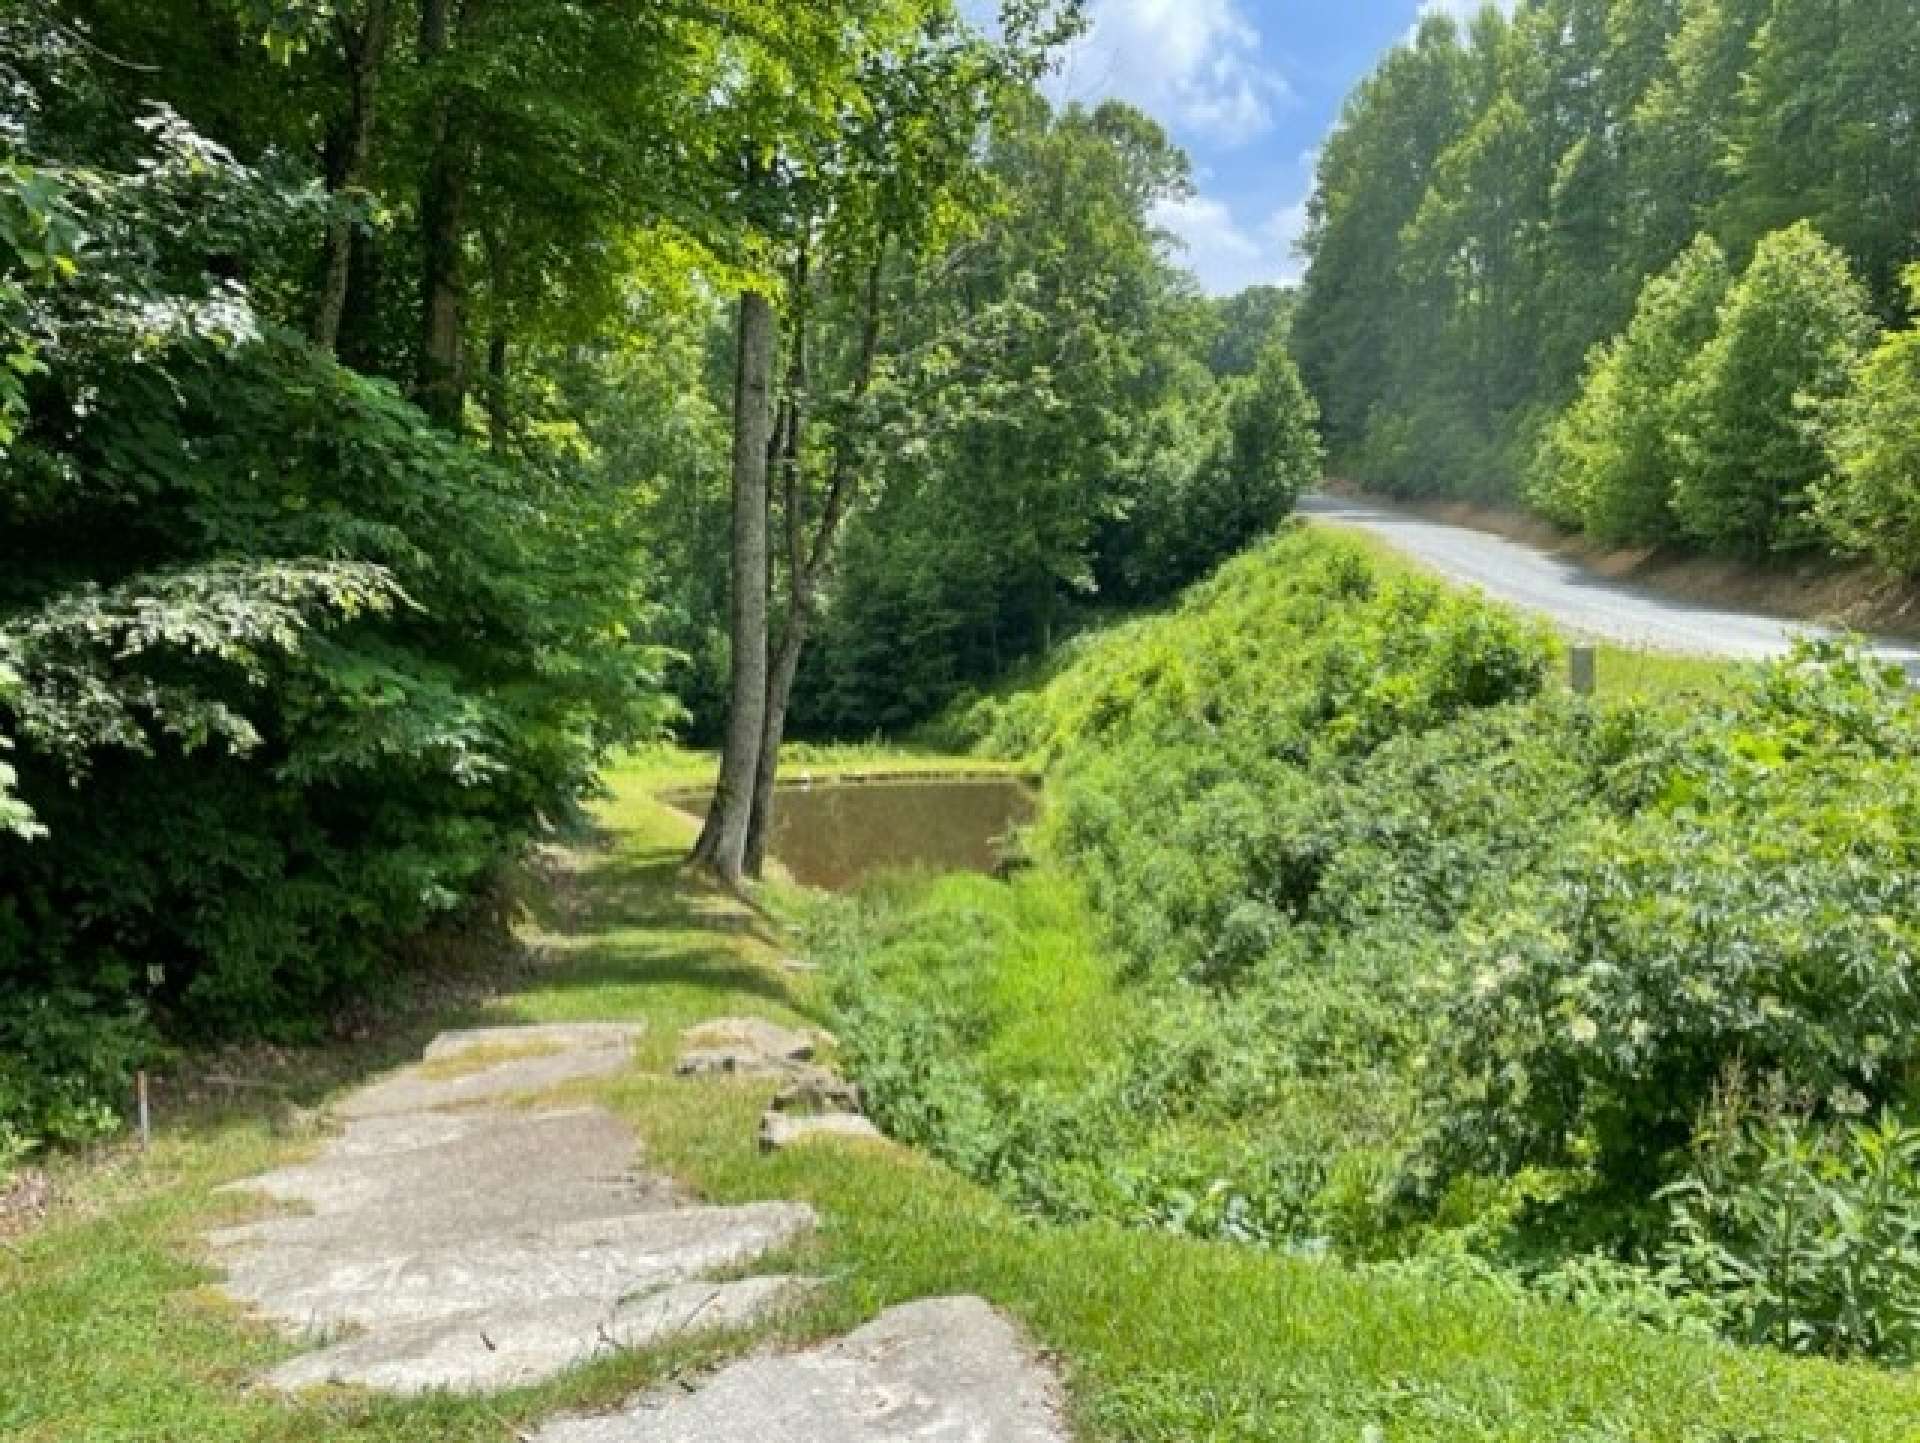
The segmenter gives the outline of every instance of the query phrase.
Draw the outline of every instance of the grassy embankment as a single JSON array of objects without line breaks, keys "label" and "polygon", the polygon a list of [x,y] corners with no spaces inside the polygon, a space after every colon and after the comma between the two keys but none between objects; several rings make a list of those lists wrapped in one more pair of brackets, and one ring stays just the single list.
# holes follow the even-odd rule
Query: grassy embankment
[{"label": "grassy embankment", "polygon": [[[1912,1108],[1915,1052],[1885,1020],[1911,992],[1916,709],[1897,679],[1846,663],[1791,671],[1603,655],[1598,705],[1568,698],[1558,644],[1506,612],[1439,590],[1366,544],[1309,532],[1240,558],[1173,612],[1077,639],[1055,663],[948,719],[947,734],[1047,766],[1049,803],[1032,870],[1007,887],[968,877],[881,886],[817,919],[843,1041],[884,1122],[1037,1218],[1106,1221],[1345,1259],[1377,1279],[1477,1279],[1500,1310],[1528,1292],[1683,1337],[1711,1331],[1903,1358],[1907,1228],[1920,1181],[1849,1155],[1849,1117]],[[1695,1133],[1704,1104],[1719,1097],[1718,1134]],[[1757,1081],[1777,1073],[1795,1089],[1781,1097]],[[1665,1188],[1694,1187],[1684,1217]]]},{"label": "grassy embankment", "polygon": [[[752,1144],[765,1087],[686,1085],[665,1075],[677,1029],[705,1017],[746,1012],[788,1021],[822,1019],[821,997],[776,967],[773,941],[741,930],[737,906],[688,881],[676,867],[689,824],[652,795],[689,771],[659,757],[615,773],[600,815],[605,832],[536,894],[531,936],[542,960],[490,1004],[430,1018],[360,1050],[288,1057],[271,1077],[302,1100],[417,1042],[429,1023],[644,1017],[652,1029],[631,1075],[585,1090],[634,1120],[653,1159],[715,1199],[806,1198],[823,1214],[821,1236],[798,1262],[838,1282],[819,1309],[784,1326],[792,1338],[837,1331],[896,1299],[977,1291],[1016,1314],[1063,1363],[1083,1437],[1120,1440],[1541,1440],[1910,1439],[1920,1385],[1882,1373],[1654,1336],[1557,1307],[1426,1282],[1378,1280],[1323,1263],[1109,1225],[1035,1226],[956,1172],[906,1150],[821,1147],[764,1160]],[[599,1363],[551,1386],[490,1400],[386,1400],[340,1392],[281,1402],[247,1390],[250,1375],[286,1349],[211,1297],[196,1257],[203,1228],[245,1214],[249,1204],[215,1189],[312,1146],[259,1088],[164,1122],[152,1152],[64,1166],[56,1215],[0,1253],[0,1435],[33,1443],[504,1440],[556,1407],[594,1404],[747,1344],[739,1337]],[[1100,1058],[1111,1024],[1115,977],[1091,945],[1078,903],[1043,874],[1007,887],[972,878],[941,884],[953,903],[1004,922],[1018,965],[980,980],[1007,1022],[996,1034],[1005,1062],[1068,1080]]]}]

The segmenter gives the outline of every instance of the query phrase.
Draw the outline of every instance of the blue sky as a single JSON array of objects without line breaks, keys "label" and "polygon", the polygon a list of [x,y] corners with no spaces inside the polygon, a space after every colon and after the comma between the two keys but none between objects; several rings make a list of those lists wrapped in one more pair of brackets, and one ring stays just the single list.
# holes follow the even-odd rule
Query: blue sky
[{"label": "blue sky", "polygon": [[1388,47],[1408,35],[1422,12],[1448,11],[1464,18],[1479,8],[1479,0],[1090,0],[1091,29],[1067,57],[1048,88],[1056,100],[1094,101],[1111,95],[1133,102],[1158,118],[1193,158],[1197,194],[1191,200],[1162,207],[1157,220],[1185,242],[1184,259],[1210,293],[1228,294],[1250,284],[1296,280],[1301,266],[1292,249],[1303,225],[1317,148],[1336,118],[1343,98]]}]

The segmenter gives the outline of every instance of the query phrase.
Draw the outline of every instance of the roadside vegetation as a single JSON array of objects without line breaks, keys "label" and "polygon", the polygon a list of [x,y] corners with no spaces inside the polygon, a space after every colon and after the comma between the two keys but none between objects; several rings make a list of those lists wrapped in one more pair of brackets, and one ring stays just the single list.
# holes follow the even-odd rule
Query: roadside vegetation
[{"label": "roadside vegetation", "polygon": [[1350,1261],[1382,1275],[1463,1278],[1569,1300],[1592,1313],[1807,1352],[1909,1362],[1920,1344],[1920,1131],[1915,1130],[1914,862],[1920,709],[1898,673],[1841,649],[1811,650],[1711,694],[1582,701],[1555,684],[1557,644],[1508,612],[1375,562],[1348,540],[1296,530],[1232,562],[1173,612],[1086,638],[1038,689],[979,702],[951,722],[988,752],[1045,764],[1048,800],[1028,871],[1004,889],[980,880],[897,884],[827,911],[820,925],[848,1054],[889,1129],[932,1150],[1036,1218],[1096,1219]]},{"label": "roadside vegetation", "polygon": [[1920,241],[1920,157],[1908,98],[1920,84],[1920,18],[1900,0],[1829,5],[1791,0],[1543,0],[1508,15],[1489,7],[1467,24],[1433,15],[1356,89],[1321,156],[1305,249],[1310,260],[1292,333],[1340,474],[1402,496],[1527,504],[1606,543],[1669,544],[1756,562],[1792,555],[1862,556],[1894,575],[1920,573],[1909,517],[1920,479],[1911,439],[1920,395],[1911,312]]}]

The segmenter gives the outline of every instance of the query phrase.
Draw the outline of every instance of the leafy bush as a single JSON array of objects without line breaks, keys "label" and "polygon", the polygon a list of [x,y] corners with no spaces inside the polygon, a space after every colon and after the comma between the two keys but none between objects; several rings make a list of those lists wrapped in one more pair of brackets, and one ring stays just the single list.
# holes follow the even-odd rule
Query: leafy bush
[{"label": "leafy bush", "polygon": [[128,1096],[135,1066],[151,1049],[138,1012],[103,1013],[92,996],[81,992],[39,991],[23,994],[0,1020],[0,1178],[4,1178],[9,1162],[42,1145],[81,1145],[118,1130],[121,1105]]},{"label": "leafy bush", "polygon": [[1818,1128],[1783,1114],[1754,1120],[1732,1107],[1697,1139],[1695,1168],[1667,1193],[1673,1212],[1673,1235],[1664,1252],[1669,1268],[1720,1308],[1723,1327],[1738,1337],[1801,1352],[1868,1356],[1909,1363],[1920,1353],[1920,1132],[1883,1113],[1876,1121]]},{"label": "leafy bush", "polygon": [[1634,736],[1603,772],[1613,804],[1561,839],[1550,860],[1474,916],[1429,1072],[1441,1126],[1440,1153],[1457,1164],[1506,1170],[1528,1163],[1590,1165],[1610,1187],[1644,1193],[1661,1182],[1688,1138],[1699,1103],[1736,1059],[1760,1073],[1785,1075],[1817,1095],[1896,1100],[1920,1061],[1920,1000],[1912,963],[1920,938],[1914,863],[1920,859],[1920,777],[1913,766],[1920,716],[1897,670],[1832,652],[1812,652],[1773,673],[1734,714],[1708,718],[1665,738]]},{"label": "leafy bush", "polygon": [[1162,596],[1199,577],[1283,521],[1291,513],[1301,493],[1320,479],[1323,456],[1317,431],[1319,412],[1283,342],[1271,342],[1261,351],[1250,375],[1227,382],[1226,414],[1210,452],[1145,490],[1129,523],[1129,534],[1138,533],[1128,565],[1149,582],[1145,594]]}]

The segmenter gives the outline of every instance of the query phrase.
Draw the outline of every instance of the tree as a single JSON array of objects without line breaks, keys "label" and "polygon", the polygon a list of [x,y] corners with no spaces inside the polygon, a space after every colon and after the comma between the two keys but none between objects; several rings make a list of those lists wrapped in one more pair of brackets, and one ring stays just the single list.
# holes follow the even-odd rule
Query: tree
[{"label": "tree", "polygon": [[1286,342],[1300,295],[1295,288],[1257,284],[1212,304],[1218,330],[1207,355],[1208,367],[1217,378],[1250,376],[1271,344]]},{"label": "tree", "polygon": [[850,523],[843,563],[827,594],[820,648],[802,682],[805,724],[864,732],[921,719],[963,687],[1048,644],[1081,604],[1100,596],[1162,596],[1159,522],[1194,469],[1216,455],[1224,411],[1203,359],[1212,334],[1208,306],[1170,263],[1152,209],[1187,185],[1187,160],[1148,117],[1121,103],[1053,112],[1038,94],[1024,93],[1003,106],[990,131],[984,158],[995,193],[980,227],[960,235],[920,267],[901,267],[899,314],[871,400],[873,458],[881,479]]},{"label": "tree", "polygon": [[1622,138],[1626,171],[1622,263],[1631,275],[1646,275],[1665,267],[1701,231],[1710,228],[1729,183],[1726,161],[1738,112],[1741,82],[1753,37],[1769,11],[1772,0],[1681,0],[1663,60],[1628,119]]},{"label": "tree", "polygon": [[390,38],[393,0],[364,0],[358,9],[342,8],[333,17],[335,41],[344,64],[348,94],[346,109],[329,134],[326,155],[326,184],[337,203],[328,221],[322,279],[313,322],[314,342],[328,352],[336,351],[349,289],[356,229],[352,209],[364,191],[372,158],[379,89]]},{"label": "tree", "polygon": [[[1920,328],[1909,328],[1886,335],[1859,367],[1849,393],[1834,408],[1828,438],[1834,473],[1819,489],[1816,512],[1823,528],[1843,550],[1865,553],[1890,570],[1905,575],[1920,574]],[[1908,269],[1906,280],[1915,313],[1920,315],[1920,265]]]},{"label": "tree", "polygon": [[1808,512],[1809,492],[1825,472],[1825,458],[1813,412],[1844,394],[1855,361],[1873,334],[1866,293],[1843,256],[1804,221],[1761,240],[1752,263],[1721,307],[1716,330],[1678,404],[1681,461],[1673,494],[1674,514],[1686,533],[1717,549],[1758,558],[1782,548],[1805,547],[1819,539]]},{"label": "tree", "polygon": [[1772,230],[1804,218],[1850,257],[1879,311],[1890,319],[1901,305],[1900,273],[1920,243],[1920,113],[1913,100],[1920,91],[1920,14],[1907,0],[1776,0],[1751,45],[1725,161],[1732,182],[1720,206],[1726,231],[1741,252]]},{"label": "tree", "polygon": [[1452,20],[1437,16],[1423,21],[1412,45],[1395,48],[1347,100],[1321,155],[1303,246],[1309,262],[1292,334],[1302,370],[1320,405],[1335,458],[1349,457],[1365,438],[1376,407],[1391,394],[1390,359],[1399,334],[1410,329],[1425,336],[1428,313],[1423,301],[1410,295],[1401,264],[1401,236],[1422,206],[1438,156],[1457,138],[1469,119],[1469,63]]},{"label": "tree", "polygon": [[[764,181],[778,220],[765,235],[793,256],[787,289],[789,378],[765,460],[779,465],[788,600],[777,647],[770,645],[765,608],[767,507],[762,474],[757,499],[736,448],[734,662],[727,744],[712,808],[694,853],[732,886],[759,873],[764,859],[789,699],[841,525],[868,464],[871,438],[858,435],[879,349],[885,267],[896,243],[911,258],[930,250],[963,207],[975,162],[973,145],[1005,86],[1031,82],[1054,35],[1045,5],[1009,7],[999,43],[990,43],[956,21],[949,5],[876,7],[871,32],[849,57],[849,91],[860,99],[852,114],[791,144]],[[857,296],[850,364],[818,505],[808,509],[811,332],[816,274]],[[741,331],[743,354],[750,334],[744,300]],[[759,598],[740,598],[741,588],[754,588]],[[773,341],[768,333],[766,363],[771,366]]]},{"label": "tree", "polygon": [[1625,334],[1595,349],[1580,392],[1547,432],[1535,463],[1531,499],[1552,517],[1611,542],[1660,542],[1676,536],[1671,497],[1681,464],[1676,436],[1683,419],[1680,404],[1700,351],[1713,336],[1719,310],[1732,281],[1723,251],[1704,234],[1669,270],[1647,282]]},{"label": "tree", "polygon": [[731,545],[729,720],[714,797],[693,856],[712,866],[724,882],[737,889],[744,880],[755,783],[767,713],[768,673],[768,591],[767,486],[772,416],[771,403],[775,321],[771,300],[755,288],[740,296],[737,318],[738,339],[731,477],[732,516]]},{"label": "tree", "polygon": [[1214,505],[1202,507],[1211,512],[1211,559],[1224,559],[1275,525],[1291,511],[1300,494],[1319,480],[1321,452],[1317,429],[1318,412],[1284,343],[1272,342],[1262,351],[1252,376],[1234,391],[1228,404],[1228,440],[1222,466],[1215,469],[1224,483]]}]

